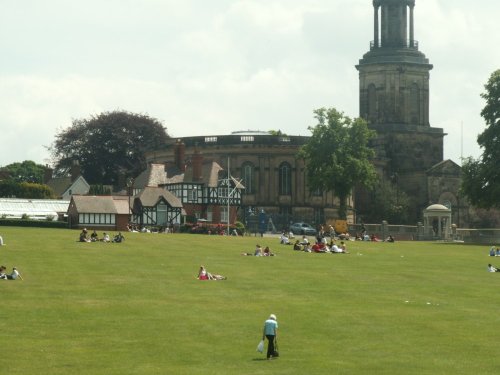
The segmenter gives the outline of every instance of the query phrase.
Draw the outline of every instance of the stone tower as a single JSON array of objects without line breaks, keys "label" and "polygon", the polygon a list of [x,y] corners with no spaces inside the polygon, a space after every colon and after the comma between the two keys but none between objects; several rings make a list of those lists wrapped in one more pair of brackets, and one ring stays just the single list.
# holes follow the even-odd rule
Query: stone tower
[{"label": "stone tower", "polygon": [[376,131],[378,136],[373,143],[377,156],[375,163],[381,175],[397,181],[397,188],[407,193],[415,201],[412,209],[414,213],[413,217],[418,218],[420,211],[428,202],[426,183],[426,171],[443,160],[443,129],[431,127],[429,121],[429,72],[433,67],[423,53],[419,51],[419,46],[414,34],[414,14],[415,0],[373,0],[374,16],[374,35],[370,45],[370,50],[365,54],[356,67],[359,72],[360,106],[360,116],[368,121],[370,128]]}]

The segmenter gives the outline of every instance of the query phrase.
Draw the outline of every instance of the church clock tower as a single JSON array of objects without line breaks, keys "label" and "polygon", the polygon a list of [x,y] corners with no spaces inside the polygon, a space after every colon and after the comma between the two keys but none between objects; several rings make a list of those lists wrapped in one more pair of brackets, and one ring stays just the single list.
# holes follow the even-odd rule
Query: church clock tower
[{"label": "church clock tower", "polygon": [[360,116],[368,121],[370,128],[376,131],[378,135],[373,144],[377,154],[376,164],[382,176],[389,178],[397,176],[398,188],[415,198],[415,215],[427,202],[426,171],[443,160],[443,129],[431,127],[429,121],[429,72],[433,67],[423,53],[419,51],[419,46],[414,36],[414,14],[415,0],[373,0],[374,18],[373,40],[370,44],[370,49],[355,67],[359,71],[360,107]]}]

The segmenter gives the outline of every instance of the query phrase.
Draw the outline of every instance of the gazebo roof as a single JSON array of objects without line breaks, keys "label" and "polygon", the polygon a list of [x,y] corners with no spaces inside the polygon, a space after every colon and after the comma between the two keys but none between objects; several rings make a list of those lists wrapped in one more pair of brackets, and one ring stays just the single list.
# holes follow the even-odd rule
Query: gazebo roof
[{"label": "gazebo roof", "polygon": [[443,205],[439,204],[433,204],[426,208],[425,211],[441,211],[445,212],[447,211],[451,211],[450,209]]}]

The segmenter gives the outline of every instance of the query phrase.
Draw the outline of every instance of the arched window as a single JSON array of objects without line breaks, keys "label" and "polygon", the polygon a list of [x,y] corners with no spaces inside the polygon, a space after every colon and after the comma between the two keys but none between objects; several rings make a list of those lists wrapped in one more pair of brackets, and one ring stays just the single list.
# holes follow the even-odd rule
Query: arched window
[{"label": "arched window", "polygon": [[285,162],[282,162],[279,168],[279,195],[291,195],[292,180],[291,177],[291,167],[289,163]]},{"label": "arched window", "polygon": [[372,122],[376,122],[377,118],[376,101],[376,88],[374,84],[370,84],[368,87],[368,119]]},{"label": "arched window", "polygon": [[243,181],[242,182],[245,188],[244,191],[243,189],[244,194],[254,194],[255,192],[255,169],[253,164],[249,162],[245,162],[242,166],[242,170],[241,175]]},{"label": "arched window", "polygon": [[415,83],[413,83],[410,88],[410,101],[409,105],[410,117],[410,122],[413,124],[419,124],[420,120],[420,115],[419,117],[420,109],[420,93],[419,86]]}]

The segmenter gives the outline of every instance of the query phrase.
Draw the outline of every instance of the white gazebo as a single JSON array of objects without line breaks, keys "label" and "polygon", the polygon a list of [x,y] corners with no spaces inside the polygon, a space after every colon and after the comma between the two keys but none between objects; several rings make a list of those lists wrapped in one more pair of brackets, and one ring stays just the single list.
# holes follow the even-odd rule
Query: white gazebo
[{"label": "white gazebo", "polygon": [[434,238],[442,239],[443,240],[447,240],[451,238],[451,209],[443,205],[439,204],[433,204],[425,209],[423,212],[424,220],[424,227],[425,235]]}]

